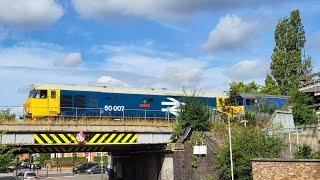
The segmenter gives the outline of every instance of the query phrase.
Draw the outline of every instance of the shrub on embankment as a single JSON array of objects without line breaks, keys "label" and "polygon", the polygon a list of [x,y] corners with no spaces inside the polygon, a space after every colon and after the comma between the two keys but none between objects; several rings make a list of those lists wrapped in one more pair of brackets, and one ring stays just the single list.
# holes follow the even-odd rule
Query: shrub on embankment
[{"label": "shrub on embankment", "polygon": [[211,112],[209,106],[204,103],[199,99],[195,93],[191,94],[193,95],[187,96],[183,99],[184,104],[181,105],[181,110],[179,116],[177,120],[173,125],[174,133],[179,136],[182,135],[186,128],[190,126],[194,131],[207,131],[211,128],[209,119],[211,115]]},{"label": "shrub on embankment", "polygon": [[[262,131],[256,128],[252,127],[246,127],[248,128],[241,127],[237,127],[237,129],[233,129],[232,134],[232,147],[234,174],[235,179],[252,179],[252,169],[251,160],[255,158],[276,158],[280,157],[284,144],[282,140],[276,137],[269,137],[262,133]],[[222,179],[231,179],[230,158],[229,143],[227,140],[225,146],[219,150],[218,155],[218,160],[217,164],[216,164],[222,175]]]}]

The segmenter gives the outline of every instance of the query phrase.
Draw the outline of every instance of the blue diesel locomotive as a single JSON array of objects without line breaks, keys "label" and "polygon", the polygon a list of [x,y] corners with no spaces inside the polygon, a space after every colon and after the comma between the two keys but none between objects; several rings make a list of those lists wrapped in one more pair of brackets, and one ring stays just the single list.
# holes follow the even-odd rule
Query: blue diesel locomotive
[{"label": "blue diesel locomotive", "polygon": [[[183,91],[173,91],[165,89],[140,89],[98,86],[74,85],[49,85],[43,84],[41,85],[33,85],[31,88],[29,97],[24,104],[25,112],[25,116],[30,118],[49,117],[110,117],[114,118],[129,117],[135,117],[139,118],[143,117],[160,119],[169,118],[174,118],[178,116],[179,108],[182,103],[184,95]],[[214,94],[205,93],[199,96],[200,100],[212,108],[216,108],[216,95]]]}]

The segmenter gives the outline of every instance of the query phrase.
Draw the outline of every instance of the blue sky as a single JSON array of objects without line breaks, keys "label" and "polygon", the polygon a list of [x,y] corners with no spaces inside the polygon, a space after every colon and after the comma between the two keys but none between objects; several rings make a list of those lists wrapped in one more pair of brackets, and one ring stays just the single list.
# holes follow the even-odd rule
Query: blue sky
[{"label": "blue sky", "polygon": [[320,24],[318,18],[320,14],[320,2],[315,0],[302,1],[294,0],[192,0],[164,0],[160,1],[142,0],[73,0],[69,1],[57,0],[1,0],[0,5],[0,80],[1,86],[0,105],[21,105],[26,97],[29,85],[36,83],[99,84],[140,88],[154,87],[159,88],[182,89],[182,87],[193,88],[222,94],[228,87],[228,83],[232,81],[256,81],[263,85],[264,78],[269,69],[270,59],[274,45],[273,35],[275,26],[278,20],[289,15],[290,11],[294,9],[300,10],[307,37],[306,54],[312,56],[314,71],[318,71],[320,67],[319,55],[320,45]]}]

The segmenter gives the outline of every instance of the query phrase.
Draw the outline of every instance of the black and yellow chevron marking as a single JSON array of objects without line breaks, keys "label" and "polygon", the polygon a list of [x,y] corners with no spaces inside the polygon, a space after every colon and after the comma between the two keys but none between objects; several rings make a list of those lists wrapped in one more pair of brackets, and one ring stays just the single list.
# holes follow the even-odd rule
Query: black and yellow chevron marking
[{"label": "black and yellow chevron marking", "polygon": [[27,151],[25,152],[34,153],[55,153],[78,152],[102,152],[107,151],[105,147],[101,146],[93,147],[95,146],[87,146],[81,147],[73,146],[69,147],[59,146],[55,147],[45,146],[41,146],[39,147],[29,147],[25,149]]},{"label": "black and yellow chevron marking", "polygon": [[34,134],[34,138],[35,144],[76,144],[78,143],[75,137],[76,136],[75,134],[67,133],[41,133],[37,134]]},{"label": "black and yellow chevron marking", "polygon": [[[85,144],[110,144],[131,143],[136,143],[137,141],[137,137],[138,137],[136,133],[88,133],[87,136]],[[38,134],[34,134],[34,138],[35,144],[62,144],[60,145],[67,144],[78,144],[78,142],[76,138],[76,134],[68,133],[36,133]]]},{"label": "black and yellow chevron marking", "polygon": [[91,134],[93,135],[89,136],[88,144],[111,144],[128,143],[136,143],[137,141],[137,134],[135,133],[97,133],[95,134]]}]

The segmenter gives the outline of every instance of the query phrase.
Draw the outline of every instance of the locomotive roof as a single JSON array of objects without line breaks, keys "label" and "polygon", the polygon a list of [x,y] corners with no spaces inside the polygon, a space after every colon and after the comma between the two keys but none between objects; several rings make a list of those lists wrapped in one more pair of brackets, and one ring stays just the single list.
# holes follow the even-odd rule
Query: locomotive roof
[{"label": "locomotive roof", "polygon": [[240,97],[248,99],[263,98],[272,98],[283,99],[287,99],[290,97],[288,96],[278,95],[274,95],[258,94],[240,94],[238,95],[233,96],[235,97],[240,96]]},{"label": "locomotive roof", "polygon": [[[31,84],[31,89],[55,89],[66,90],[81,91],[102,92],[116,93],[129,94],[137,94],[158,95],[163,95],[180,96],[184,95],[183,91],[173,90],[169,90],[164,88],[160,89],[154,88],[143,88],[143,89],[120,87],[103,86],[85,85],[77,85],[57,84],[33,84],[32,86]],[[205,92],[201,92],[196,94],[200,97],[225,97],[225,95],[221,94],[211,93]],[[191,91],[187,91],[187,94],[193,93]]]}]

